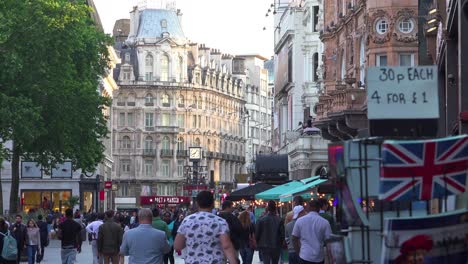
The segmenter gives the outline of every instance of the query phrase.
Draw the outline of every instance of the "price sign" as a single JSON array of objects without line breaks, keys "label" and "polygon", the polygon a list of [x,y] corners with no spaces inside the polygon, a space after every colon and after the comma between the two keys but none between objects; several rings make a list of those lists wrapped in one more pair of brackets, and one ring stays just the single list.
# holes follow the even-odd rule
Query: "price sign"
[{"label": "price sign", "polygon": [[439,117],[438,87],[437,66],[418,66],[416,67],[373,67],[368,69],[367,93],[368,111],[368,119],[430,119]]}]

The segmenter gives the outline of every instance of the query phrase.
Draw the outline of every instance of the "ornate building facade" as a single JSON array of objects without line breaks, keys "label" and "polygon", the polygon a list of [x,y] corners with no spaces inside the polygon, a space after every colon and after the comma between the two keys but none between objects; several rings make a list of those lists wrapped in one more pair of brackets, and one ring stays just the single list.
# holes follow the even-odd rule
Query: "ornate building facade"
[{"label": "ornate building facade", "polygon": [[316,124],[321,130],[323,136],[329,140],[336,141],[349,139],[357,137],[360,131],[364,135],[368,134],[368,126],[366,100],[366,68],[374,66],[411,66],[418,65],[418,1],[376,1],[356,0],[350,1],[336,0],[324,2],[324,22],[321,37],[325,47],[323,55],[323,80],[324,88],[315,109],[317,120]]},{"label": "ornate building facade", "polygon": [[[128,32],[115,27],[114,32],[119,32],[118,40],[126,36],[125,42],[116,43],[122,62],[114,76],[121,88],[113,103],[114,133],[113,140],[115,165],[112,179],[117,185],[116,197],[135,197],[151,195],[166,196],[182,195],[187,175],[186,168],[190,165],[187,152],[189,147],[198,146],[203,149],[203,158],[200,165],[205,169],[201,173],[205,186],[212,181],[227,186],[232,185],[236,174],[243,172],[245,146],[243,110],[245,105],[244,96],[244,82],[232,74],[234,56],[223,54],[218,50],[208,48],[204,45],[188,42],[182,30],[180,11],[173,8],[163,9],[154,9],[142,7],[136,7],[131,13]],[[127,24],[120,21],[119,25]]]}]

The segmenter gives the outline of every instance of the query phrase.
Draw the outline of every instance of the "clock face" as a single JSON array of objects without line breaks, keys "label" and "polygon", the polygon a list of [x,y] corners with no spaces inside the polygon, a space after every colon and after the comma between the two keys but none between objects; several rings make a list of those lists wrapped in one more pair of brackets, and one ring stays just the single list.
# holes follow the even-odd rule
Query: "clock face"
[{"label": "clock face", "polygon": [[194,160],[198,159],[201,159],[201,148],[190,148],[189,151],[189,158]]}]

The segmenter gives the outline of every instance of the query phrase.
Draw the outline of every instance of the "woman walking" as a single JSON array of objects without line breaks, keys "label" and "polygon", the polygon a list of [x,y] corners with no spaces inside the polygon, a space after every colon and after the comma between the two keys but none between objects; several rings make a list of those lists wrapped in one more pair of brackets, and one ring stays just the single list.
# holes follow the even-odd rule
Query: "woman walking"
[{"label": "woman walking", "polygon": [[28,260],[28,264],[35,264],[35,260],[36,252],[39,256],[41,254],[40,249],[41,251],[41,243],[40,230],[34,220],[30,219],[27,223],[26,243],[27,247]]},{"label": "woman walking", "polygon": [[242,225],[243,230],[241,236],[241,245],[239,250],[242,260],[242,264],[251,264],[253,259],[254,252],[256,244],[255,235],[255,228],[250,218],[250,213],[247,211],[243,211],[238,218]]}]

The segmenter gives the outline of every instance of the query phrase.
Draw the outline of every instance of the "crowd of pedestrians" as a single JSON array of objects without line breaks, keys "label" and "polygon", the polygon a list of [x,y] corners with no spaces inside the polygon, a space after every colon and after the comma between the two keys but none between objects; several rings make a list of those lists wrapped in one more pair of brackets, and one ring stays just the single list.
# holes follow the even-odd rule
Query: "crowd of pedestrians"
[{"label": "crowd of pedestrians", "polygon": [[[103,213],[81,215],[78,210],[67,209],[64,216],[57,212],[48,213],[45,220],[42,215],[37,215],[37,222],[31,218],[24,224],[22,215],[17,215],[11,224],[0,217],[0,264],[19,263],[22,253],[27,254],[29,264],[41,262],[51,237],[59,239],[61,244],[61,263],[66,264],[75,264],[77,254],[81,252],[82,244],[87,241],[92,246],[93,264],[124,264],[124,256],[129,256],[129,264],[175,264],[174,254],[181,256],[186,263],[233,264],[242,263],[249,264],[253,262],[254,251],[258,251],[260,259],[264,264],[275,264],[282,263],[282,250],[288,251],[288,263],[293,264],[324,263],[324,243],[335,230],[334,218],[328,213],[328,201],[323,199],[306,201],[300,196],[294,198],[292,211],[281,217],[275,201],[269,201],[263,214],[256,218],[251,208],[238,210],[231,201],[227,200],[222,203],[220,212],[214,209],[214,198],[210,191],[201,191],[196,198],[197,211],[166,211],[155,208],[122,213],[109,210]],[[15,239],[16,251],[8,255],[4,254],[5,246],[11,242],[11,238]]]}]

